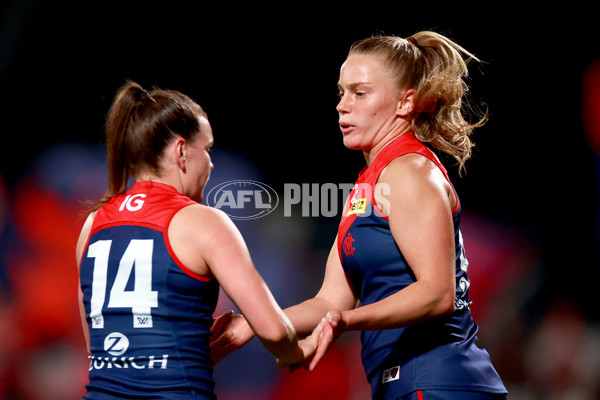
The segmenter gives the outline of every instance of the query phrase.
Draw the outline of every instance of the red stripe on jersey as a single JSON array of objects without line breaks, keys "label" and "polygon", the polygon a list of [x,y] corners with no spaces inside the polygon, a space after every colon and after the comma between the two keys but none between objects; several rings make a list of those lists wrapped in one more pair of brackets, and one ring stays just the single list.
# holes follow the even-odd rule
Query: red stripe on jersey
[{"label": "red stripe on jersey", "polygon": [[206,282],[210,282],[215,278],[211,278],[197,274],[186,267],[178,258],[172,249],[170,241],[168,237],[168,233],[166,230],[163,235],[165,243],[167,250],[175,263],[182,271],[192,278],[201,281]]}]

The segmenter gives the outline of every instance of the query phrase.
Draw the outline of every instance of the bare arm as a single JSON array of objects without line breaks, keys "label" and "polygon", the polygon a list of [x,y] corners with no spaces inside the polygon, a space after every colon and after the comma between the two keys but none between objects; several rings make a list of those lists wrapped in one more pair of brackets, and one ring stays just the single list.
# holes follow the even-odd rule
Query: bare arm
[{"label": "bare arm", "polygon": [[416,277],[416,281],[404,289],[376,303],[343,312],[341,317],[346,330],[379,330],[396,328],[410,325],[454,311],[455,283],[455,254],[452,210],[456,200],[450,185],[436,166],[424,157],[411,154],[394,160],[382,173],[379,182],[390,185],[390,195],[378,197],[389,216],[391,233]]},{"label": "bare arm", "polygon": [[169,230],[169,236],[174,252],[183,264],[195,273],[206,276],[214,276],[227,294],[244,315],[251,328],[266,349],[278,359],[281,365],[293,364],[304,359],[306,350],[299,345],[295,329],[276,302],[264,281],[254,266],[244,240],[235,226],[225,214],[218,210],[198,205],[187,207],[178,212],[172,221]]},{"label": "bare arm", "polygon": [[[343,270],[337,254],[337,243],[333,246],[328,259],[323,287],[315,297],[284,311],[300,334],[309,332],[325,314],[331,325],[325,328],[316,354],[311,363],[311,367],[317,364],[335,338],[345,330],[381,330],[402,327],[440,316],[454,311],[455,283],[455,254],[452,212],[456,199],[450,185],[435,165],[422,156],[409,155],[393,161],[382,174],[379,182],[390,185],[390,195],[380,197],[378,202],[389,216],[391,233],[416,277],[416,282],[383,300],[369,305],[357,307],[357,299]],[[241,338],[239,342],[243,344],[250,338]],[[242,321],[237,325],[243,327]]]},{"label": "bare arm", "polygon": [[[315,297],[283,310],[300,336],[304,336],[311,332],[327,314],[331,310],[348,310],[356,307],[357,299],[344,272],[339,259],[337,248],[337,241],[334,241],[327,262],[324,280],[321,288]],[[231,314],[226,314],[218,319],[214,326],[213,337],[211,348],[213,360],[218,362],[234,351],[244,346],[254,335],[248,324],[242,316],[231,316]]]},{"label": "bare arm", "polygon": [[375,194],[375,199],[380,207],[389,217],[391,233],[416,277],[416,281],[402,290],[378,302],[345,311],[332,309],[327,315],[328,324],[324,329],[317,351],[311,362],[311,369],[321,360],[330,344],[345,330],[384,330],[407,326],[454,311],[455,283],[455,255],[453,222],[451,212],[457,200],[449,184],[436,166],[424,157],[416,155],[409,155],[394,160],[381,174],[379,182],[389,185],[390,193],[386,196]]},{"label": "bare arm", "polygon": [[343,310],[350,310],[356,307],[358,300],[344,271],[339,258],[336,239],[330,251],[326,266],[325,274],[322,286],[316,296],[297,305],[285,309],[285,313],[289,317],[297,331],[301,335],[310,333],[323,317],[332,309]]},{"label": "bare arm", "polygon": [[357,300],[340,263],[335,243],[328,259],[324,283],[319,293],[313,298],[285,310],[298,332],[309,332],[323,315],[332,310],[340,310],[345,330],[376,330],[391,329],[410,325],[454,311],[455,283],[455,256],[454,233],[452,213],[456,200],[453,190],[439,169],[425,157],[411,154],[392,161],[380,176],[380,183],[389,185],[390,194],[379,198],[382,207],[389,216],[391,233],[416,277],[416,282],[383,300],[366,306],[356,307]]},{"label": "bare arm", "polygon": [[[88,216],[80,233],[77,244],[76,249],[76,261],[79,273],[80,263],[82,258],[86,243],[89,237],[91,230],[95,213],[93,213]],[[90,354],[90,347],[89,330],[86,319],[86,315],[84,306],[83,301],[83,295],[80,284],[78,284],[78,293],[80,316],[86,344],[87,350]]]}]

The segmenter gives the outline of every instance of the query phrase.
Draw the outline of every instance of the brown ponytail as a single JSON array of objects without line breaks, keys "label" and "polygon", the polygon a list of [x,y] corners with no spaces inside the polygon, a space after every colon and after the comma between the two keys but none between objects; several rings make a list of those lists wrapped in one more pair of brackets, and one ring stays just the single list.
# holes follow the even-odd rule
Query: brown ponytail
[{"label": "brown ponytail", "polygon": [[164,150],[168,143],[178,135],[192,143],[200,132],[199,118],[207,116],[201,107],[187,96],[175,91],[155,88],[149,91],[133,81],[128,81],[118,89],[107,115],[105,127],[107,150],[108,178],[108,188],[103,198],[92,208],[93,212],[113,198],[127,191],[129,178],[146,169],[158,174],[160,170],[159,164]]},{"label": "brown ponytail", "polygon": [[444,36],[430,31],[421,31],[406,39],[392,36],[376,36],[359,41],[351,47],[349,55],[356,53],[374,53],[383,55],[397,79],[399,88],[404,89],[413,88],[416,93],[416,100],[412,117],[412,128],[416,137],[423,142],[430,143],[438,149],[454,157],[459,162],[459,172],[463,170],[466,161],[470,156],[474,144],[470,138],[473,129],[484,125],[487,119],[487,114],[472,124],[465,117],[468,112],[475,112],[467,109],[462,100],[468,89],[464,79],[468,74],[467,63],[472,60],[479,61],[476,57],[460,46]]}]

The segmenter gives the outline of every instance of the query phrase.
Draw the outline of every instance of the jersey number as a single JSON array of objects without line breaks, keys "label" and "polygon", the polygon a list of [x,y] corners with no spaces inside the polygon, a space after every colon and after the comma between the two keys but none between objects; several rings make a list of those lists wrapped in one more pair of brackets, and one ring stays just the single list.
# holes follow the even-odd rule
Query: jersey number
[{"label": "jersey number", "polygon": [[[153,328],[151,311],[152,307],[158,307],[158,291],[152,291],[152,262],[153,240],[131,240],[120,261],[116,275],[109,296],[107,308],[131,308],[134,328]],[[92,282],[92,292],[90,308],[90,316],[92,323],[92,328],[104,328],[104,320],[102,312],[105,301],[109,256],[112,240],[100,240],[88,246],[88,258],[94,258],[94,266]],[[133,291],[125,289],[133,271],[135,274]]]}]

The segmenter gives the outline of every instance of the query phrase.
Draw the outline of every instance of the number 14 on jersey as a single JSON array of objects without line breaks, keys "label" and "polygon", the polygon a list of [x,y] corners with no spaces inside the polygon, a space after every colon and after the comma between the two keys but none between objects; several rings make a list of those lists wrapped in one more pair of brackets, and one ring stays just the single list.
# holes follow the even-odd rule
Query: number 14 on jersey
[{"label": "number 14 on jersey", "polygon": [[[153,239],[141,240],[135,239],[130,241],[119,263],[116,275],[110,291],[107,308],[130,308],[133,315],[133,328],[153,328],[151,309],[158,306],[158,292],[152,290],[152,265]],[[100,240],[89,245],[87,257],[94,259],[94,268],[92,280],[92,293],[90,305],[90,317],[92,321],[92,328],[100,329],[104,327],[104,318],[102,311],[105,301],[109,261],[112,240]],[[125,289],[133,271],[135,274],[133,291]]]}]

